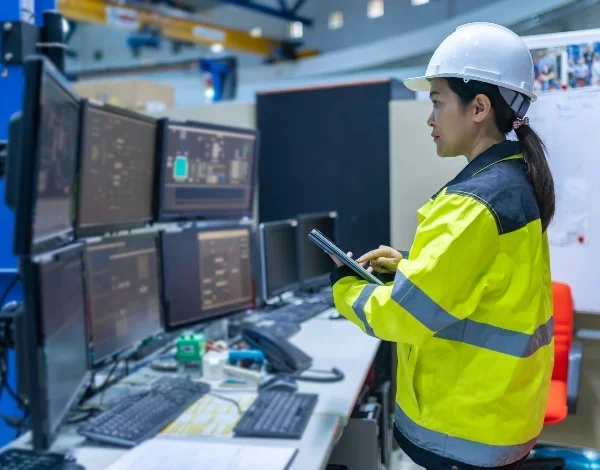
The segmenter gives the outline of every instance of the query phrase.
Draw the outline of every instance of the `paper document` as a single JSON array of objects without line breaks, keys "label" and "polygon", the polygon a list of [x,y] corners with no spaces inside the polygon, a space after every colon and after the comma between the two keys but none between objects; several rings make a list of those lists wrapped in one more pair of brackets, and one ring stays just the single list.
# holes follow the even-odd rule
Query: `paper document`
[{"label": "paper document", "polygon": [[[241,417],[239,410],[233,403],[223,400],[212,395],[206,395],[191,406],[170,425],[162,431],[162,434],[174,436],[200,436],[229,437],[233,436],[233,429]],[[249,394],[236,394],[231,396],[240,406],[242,413],[248,409],[256,397],[256,394]]]},{"label": "paper document", "polygon": [[214,443],[199,441],[154,438],[145,442],[131,450],[107,469],[110,470],[207,470],[285,470],[289,467],[297,450],[293,448],[239,445],[224,443]]}]

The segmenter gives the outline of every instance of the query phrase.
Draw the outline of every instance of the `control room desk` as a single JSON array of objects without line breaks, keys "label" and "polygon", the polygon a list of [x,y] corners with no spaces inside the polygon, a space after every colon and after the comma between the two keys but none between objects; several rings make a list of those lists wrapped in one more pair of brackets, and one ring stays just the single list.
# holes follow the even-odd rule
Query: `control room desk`
[{"label": "control room desk", "polygon": [[[327,320],[330,312],[325,313],[303,324],[301,329],[290,341],[314,358],[314,369],[330,369],[335,366],[345,374],[344,380],[336,383],[323,383],[299,382],[299,391],[319,394],[319,400],[301,440],[251,439],[235,439],[237,443],[245,443],[272,446],[281,446],[297,448],[298,452],[291,468],[295,470],[308,470],[325,468],[330,455],[348,420],[379,346],[380,341],[364,334],[356,326],[345,320]],[[113,463],[128,450],[104,446],[89,442],[78,435],[75,427],[67,427],[61,434],[54,445],[52,450],[72,453],[87,470],[101,470]],[[230,439],[206,437],[177,437],[177,439],[191,439],[212,442]],[[27,447],[30,437],[26,434],[11,445]],[[226,394],[233,398],[236,392]],[[165,436],[161,439],[176,439]]]}]

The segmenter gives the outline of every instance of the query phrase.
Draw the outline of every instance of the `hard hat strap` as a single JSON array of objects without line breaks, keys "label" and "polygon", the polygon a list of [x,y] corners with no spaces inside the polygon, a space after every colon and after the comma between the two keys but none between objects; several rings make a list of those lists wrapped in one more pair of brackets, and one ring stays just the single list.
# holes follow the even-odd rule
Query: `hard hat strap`
[{"label": "hard hat strap", "polygon": [[518,119],[523,119],[530,105],[530,100],[524,95],[520,93],[510,89],[503,87],[499,86],[499,90],[502,96],[514,112],[515,112]]}]

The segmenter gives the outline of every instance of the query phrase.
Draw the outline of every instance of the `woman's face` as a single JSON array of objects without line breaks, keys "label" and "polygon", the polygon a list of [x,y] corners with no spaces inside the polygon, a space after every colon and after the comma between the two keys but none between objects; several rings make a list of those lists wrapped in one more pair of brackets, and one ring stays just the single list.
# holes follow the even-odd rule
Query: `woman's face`
[{"label": "woman's face", "polygon": [[441,157],[452,157],[465,154],[466,149],[465,144],[471,141],[473,121],[468,117],[456,94],[450,89],[446,80],[442,78],[433,78],[431,84],[430,98],[432,102],[433,108],[432,112],[428,119],[427,123],[432,129],[432,136],[437,148],[437,154]]}]

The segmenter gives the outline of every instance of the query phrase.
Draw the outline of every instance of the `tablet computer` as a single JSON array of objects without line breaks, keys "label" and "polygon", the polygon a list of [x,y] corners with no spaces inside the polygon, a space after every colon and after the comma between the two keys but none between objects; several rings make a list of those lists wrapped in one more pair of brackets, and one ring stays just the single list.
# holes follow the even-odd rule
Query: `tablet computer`
[{"label": "tablet computer", "polygon": [[385,285],[382,281],[369,272],[349,256],[318,230],[314,229],[309,233],[308,238],[320,248],[328,254],[334,255],[343,263],[350,268],[359,276],[369,282],[383,286]]}]

